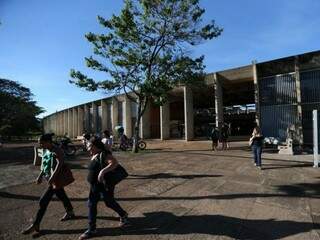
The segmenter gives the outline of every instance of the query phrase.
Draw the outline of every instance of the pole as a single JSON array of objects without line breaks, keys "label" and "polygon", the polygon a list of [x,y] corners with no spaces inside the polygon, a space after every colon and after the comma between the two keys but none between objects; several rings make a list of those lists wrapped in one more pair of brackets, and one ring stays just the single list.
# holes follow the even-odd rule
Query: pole
[{"label": "pole", "polygon": [[313,144],[314,162],[314,167],[318,168],[319,166],[318,146],[318,117],[317,110],[313,110]]}]

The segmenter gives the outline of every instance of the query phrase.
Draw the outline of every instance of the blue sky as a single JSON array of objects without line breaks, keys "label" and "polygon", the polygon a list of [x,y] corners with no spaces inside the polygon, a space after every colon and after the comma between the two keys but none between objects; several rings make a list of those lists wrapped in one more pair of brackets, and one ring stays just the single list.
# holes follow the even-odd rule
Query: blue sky
[{"label": "blue sky", "polygon": [[[45,0],[0,0],[0,52],[0,78],[4,78],[17,81],[31,89],[38,104],[47,111],[44,115],[105,96],[104,92],[88,92],[72,85],[68,82],[70,69],[75,68],[98,79],[103,76],[90,71],[85,65],[83,58],[92,55],[92,47],[83,36],[88,32],[102,32],[95,16],[100,15],[107,18],[119,12],[123,4],[121,0],[57,0],[53,1]],[[214,19],[218,25],[224,29],[223,34],[218,38],[191,49],[194,56],[205,55],[206,72],[211,72],[250,64],[253,59],[259,62],[316,50],[320,50],[320,0],[270,0],[266,1],[252,0],[226,0],[222,1],[214,0],[200,0],[200,5],[206,9],[204,20]]]}]

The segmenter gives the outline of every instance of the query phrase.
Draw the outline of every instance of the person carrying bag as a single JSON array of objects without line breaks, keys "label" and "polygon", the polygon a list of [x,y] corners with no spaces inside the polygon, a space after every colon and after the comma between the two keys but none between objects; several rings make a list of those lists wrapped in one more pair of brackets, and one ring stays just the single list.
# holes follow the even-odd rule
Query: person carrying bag
[{"label": "person carrying bag", "polygon": [[40,199],[39,204],[39,208],[37,212],[36,217],[33,223],[28,227],[22,231],[22,234],[40,233],[40,224],[48,206],[54,194],[59,198],[58,199],[62,201],[66,211],[65,215],[59,220],[64,221],[74,219],[75,215],[73,211],[73,207],[64,189],[64,187],[70,184],[74,181],[71,170],[67,166],[64,162],[64,158],[62,150],[58,147],[53,144],[52,139],[53,134],[45,134],[40,137],[39,141],[40,145],[43,150],[41,165],[41,171],[36,181],[37,185],[41,183],[44,178],[47,182],[48,186],[46,190]]},{"label": "person carrying bag", "polygon": [[92,157],[88,167],[89,172],[88,173],[87,180],[90,184],[90,191],[88,201],[89,215],[88,213],[89,226],[87,230],[79,237],[80,240],[91,238],[95,236],[97,232],[96,227],[97,205],[102,195],[102,197],[104,202],[107,207],[115,211],[120,217],[120,221],[119,226],[121,227],[125,226],[129,224],[128,213],[115,201],[114,195],[115,185],[117,184],[128,176],[128,174],[122,166],[118,162],[114,157],[110,151],[106,149],[100,138],[96,137],[92,137],[89,142],[88,149]]},{"label": "person carrying bag", "polygon": [[[103,182],[106,188],[108,188],[108,186],[114,186],[116,185],[123,180],[128,177],[128,174],[124,167],[118,163],[116,167],[112,170],[105,173],[103,178]],[[106,157],[106,153],[104,150],[103,152],[101,152],[99,157],[101,166],[102,169],[106,167],[105,161]],[[108,151],[107,153],[110,154]]]}]

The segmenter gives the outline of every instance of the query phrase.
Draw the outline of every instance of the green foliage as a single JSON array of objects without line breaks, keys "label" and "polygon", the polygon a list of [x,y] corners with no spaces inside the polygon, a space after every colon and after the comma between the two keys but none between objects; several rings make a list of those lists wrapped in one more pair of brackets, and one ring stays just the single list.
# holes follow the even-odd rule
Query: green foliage
[{"label": "green foliage", "polygon": [[207,39],[211,39],[220,35],[222,31],[214,22],[204,25],[201,18],[205,10],[199,7],[199,1],[193,0],[126,0],[124,7],[118,16],[113,15],[109,21],[98,15],[98,21],[106,30],[106,34],[98,34],[90,33],[86,34],[87,40],[92,44],[95,57],[91,56],[85,59],[87,66],[92,69],[104,72],[110,79],[102,81],[96,81],[84,75],[80,71],[71,70],[72,83],[82,88],[92,91],[99,89],[122,91],[131,91],[144,100],[152,98],[162,98],[168,91],[178,84],[192,83],[203,76],[203,57],[193,59],[187,56],[187,46],[198,44]]},{"label": "green foliage", "polygon": [[[114,15],[108,20],[98,15],[98,21],[106,32],[101,34],[90,33],[86,34],[86,38],[93,46],[94,55],[85,59],[87,66],[92,69],[106,73],[107,80],[96,81],[75,70],[71,70],[72,83],[79,87],[92,91],[99,89],[104,89],[108,91],[125,92],[129,98],[139,103],[138,114],[138,124],[148,101],[152,101],[162,105],[167,98],[168,92],[176,86],[183,84],[195,84],[203,81],[203,56],[194,59],[189,56],[188,47],[199,44],[203,41],[217,37],[221,34],[222,29],[216,26],[214,20],[208,24],[202,24],[202,17],[205,11],[199,5],[199,0],[126,0],[123,8],[118,16]],[[127,94],[132,91],[136,97]]]},{"label": "green foliage", "polygon": [[37,106],[36,107],[36,102],[32,101],[33,96],[29,88],[27,88],[14,81],[4,79],[0,79],[0,134],[8,136],[14,135],[18,136],[23,135],[30,131],[35,131],[39,130],[40,123],[36,116],[44,111],[43,109]]}]

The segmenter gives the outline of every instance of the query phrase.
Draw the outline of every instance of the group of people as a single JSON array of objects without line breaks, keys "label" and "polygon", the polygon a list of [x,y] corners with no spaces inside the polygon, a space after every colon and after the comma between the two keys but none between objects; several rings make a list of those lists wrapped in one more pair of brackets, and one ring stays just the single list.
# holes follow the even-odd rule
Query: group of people
[{"label": "group of people", "polygon": [[[104,130],[102,134],[102,139],[101,139],[105,146],[109,151],[112,151],[114,142],[114,138],[112,134],[109,130]],[[114,129],[116,129],[120,143],[120,147],[127,148],[129,143],[128,138],[125,134],[124,132],[124,128],[122,126],[118,126]],[[81,136],[83,136],[83,147],[86,151],[87,149],[87,144],[89,141],[90,137],[94,136],[94,135],[87,133],[85,133]]]},{"label": "group of people", "polygon": [[213,151],[217,151],[219,142],[221,143],[221,150],[225,150],[230,147],[228,141],[230,129],[228,124],[223,124],[220,131],[219,130],[219,129],[214,126],[211,131],[210,136],[210,137],[212,141],[212,149]]},{"label": "group of people", "polygon": [[[115,185],[105,183],[104,180],[107,173],[114,170],[120,164],[112,154],[112,138],[109,131],[106,130],[102,139],[96,136],[85,136],[87,149],[90,153],[91,157],[88,167],[88,173],[87,180],[90,186],[88,201],[88,216],[89,224],[88,228],[78,239],[87,239],[93,237],[96,233],[96,227],[97,205],[101,197],[107,207],[115,211],[120,216],[120,226],[124,226],[128,224],[128,214],[115,200],[114,195]],[[44,149],[42,157],[41,169],[40,173],[35,182],[39,185],[44,179],[47,183],[47,187],[40,199],[39,204],[39,208],[33,223],[22,232],[23,234],[40,233],[40,224],[45,214],[47,208],[53,196],[56,195],[63,204],[66,212],[60,220],[65,221],[76,218],[72,204],[64,189],[64,183],[58,185],[58,182],[64,181],[60,173],[64,165],[64,155],[60,147],[54,144],[52,138],[53,134],[44,134],[39,139],[40,146]],[[252,148],[255,166],[261,169],[261,158],[263,142],[263,136],[259,127],[255,127],[249,140],[249,144]],[[218,141],[222,141],[222,150],[227,149],[228,131],[227,125],[221,128],[221,133],[214,127],[211,134],[212,142],[212,150],[217,151]]]},{"label": "group of people", "polygon": [[[261,132],[261,130],[257,125],[253,130],[253,131],[249,140],[249,146],[252,148],[254,161],[254,165],[261,169],[262,164],[261,159],[264,138]],[[228,140],[229,134],[229,128],[228,124],[223,124],[220,131],[214,126],[211,132],[212,148],[213,151],[217,151],[219,141],[222,145],[220,150],[225,150],[230,147],[229,146]]]},{"label": "group of people", "polygon": [[[122,227],[128,224],[128,214],[117,202],[114,197],[115,186],[105,182],[105,175],[117,168],[119,163],[118,162],[108,147],[108,143],[103,142],[101,138],[92,135],[87,142],[87,147],[91,157],[88,167],[87,181],[89,182],[90,186],[88,201],[88,218],[89,224],[88,228],[78,239],[87,239],[93,237],[96,233],[96,227],[97,205],[102,196],[105,205],[113,210],[119,215],[120,219],[119,225]],[[40,137],[39,142],[40,145],[44,150],[42,158],[41,169],[40,173],[35,182],[39,185],[44,179],[48,185],[39,202],[39,208],[32,224],[22,231],[23,234],[40,233],[40,224],[53,195],[56,195],[62,202],[66,211],[66,212],[61,219],[62,222],[76,218],[72,204],[64,189],[65,185],[60,182],[65,181],[63,177],[60,173],[64,165],[64,156],[62,150],[52,142],[52,138],[53,134],[45,134]]]}]

